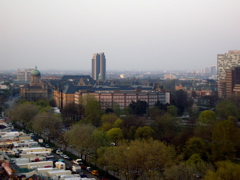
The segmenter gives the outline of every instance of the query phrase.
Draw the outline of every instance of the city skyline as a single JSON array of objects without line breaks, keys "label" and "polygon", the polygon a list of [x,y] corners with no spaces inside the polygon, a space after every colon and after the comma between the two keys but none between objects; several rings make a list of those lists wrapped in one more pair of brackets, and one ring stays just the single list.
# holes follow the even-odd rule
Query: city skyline
[{"label": "city skyline", "polygon": [[137,3],[125,0],[119,1],[120,0],[112,1],[108,0],[98,1],[94,0],[86,1],[80,1],[70,0],[68,1],[58,0],[46,1],[48,0],[34,1],[27,0],[17,1],[0,0],[0,15],[1,32],[0,37],[0,58],[1,66],[0,70],[3,70],[33,67],[37,65],[39,69],[44,70],[50,69],[81,70],[91,69],[91,62],[89,60],[94,52],[106,52],[108,59],[108,70],[145,70],[149,71],[162,70],[197,70],[208,66],[217,64],[217,54],[222,54],[232,50],[239,50],[240,26],[236,21],[240,16],[239,8],[240,2],[232,0],[212,1],[210,2],[206,0],[200,1],[180,0],[182,1],[147,1],[141,0]]}]

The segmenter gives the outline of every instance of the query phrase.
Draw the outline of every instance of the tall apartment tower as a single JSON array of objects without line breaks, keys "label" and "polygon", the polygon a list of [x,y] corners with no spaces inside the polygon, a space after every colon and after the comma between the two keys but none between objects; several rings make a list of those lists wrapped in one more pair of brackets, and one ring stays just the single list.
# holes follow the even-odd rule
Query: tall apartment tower
[{"label": "tall apartment tower", "polygon": [[92,78],[95,80],[100,80],[104,81],[106,78],[106,60],[105,55],[102,51],[101,53],[95,53],[93,54],[92,63]]},{"label": "tall apartment tower", "polygon": [[218,54],[217,57],[217,62],[218,68],[217,66],[218,84],[218,95],[221,99],[222,98],[226,97],[226,71],[231,69],[240,65],[240,51],[235,51],[230,50],[232,51],[228,51],[228,53],[222,54]]}]

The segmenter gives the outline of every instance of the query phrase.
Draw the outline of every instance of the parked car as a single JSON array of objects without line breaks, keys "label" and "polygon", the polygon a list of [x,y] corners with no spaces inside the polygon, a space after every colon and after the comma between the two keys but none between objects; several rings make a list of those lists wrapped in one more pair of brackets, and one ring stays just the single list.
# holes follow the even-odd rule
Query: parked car
[{"label": "parked car", "polygon": [[86,170],[91,173],[92,169],[91,167],[86,167]]},{"label": "parked car", "polygon": [[102,177],[101,176],[100,180],[108,180],[108,178]]},{"label": "parked car", "polygon": [[47,148],[51,147],[47,144],[45,144],[45,147]]},{"label": "parked car", "polygon": [[98,176],[99,174],[97,170],[92,170],[91,173],[93,175]]},{"label": "parked car", "polygon": [[87,178],[87,175],[83,174],[81,174],[80,177],[83,178]]},{"label": "parked car", "polygon": [[62,151],[58,149],[57,151],[56,149],[56,154],[60,155],[64,153]]},{"label": "parked car", "polygon": [[101,180],[107,180],[109,179],[100,175],[97,175],[97,179],[98,178]]},{"label": "parked car", "polygon": [[58,159],[58,162],[65,162],[64,159]]},{"label": "parked car", "polygon": [[81,169],[86,170],[87,167],[83,164],[79,164],[81,168]]},{"label": "parked car", "polygon": [[62,157],[64,157],[66,155],[62,153],[63,154],[58,154]]},{"label": "parked car", "polygon": [[66,155],[61,156],[65,159],[69,159],[70,158]]},{"label": "parked car", "polygon": [[74,162],[72,163],[77,164],[83,164],[83,160],[81,159],[77,159],[72,161]]}]

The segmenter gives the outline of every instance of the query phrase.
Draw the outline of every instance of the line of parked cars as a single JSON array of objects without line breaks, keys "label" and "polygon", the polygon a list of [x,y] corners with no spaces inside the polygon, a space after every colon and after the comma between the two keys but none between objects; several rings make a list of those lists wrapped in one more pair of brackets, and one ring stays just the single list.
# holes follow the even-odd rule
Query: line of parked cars
[{"label": "line of parked cars", "polygon": [[[72,161],[73,165],[74,164],[71,169],[72,171],[76,173],[78,172],[77,170],[77,166],[80,166],[81,168],[81,170],[85,170],[87,171],[93,175],[97,177],[101,180],[106,180],[108,179],[100,176],[98,171],[96,170],[94,170],[90,167],[86,167],[84,164],[82,159],[77,159],[73,160],[62,152],[60,149],[58,149],[54,152],[63,158],[68,160]],[[87,175],[81,174],[79,175],[83,175],[81,177],[85,176]]]},{"label": "line of parked cars", "polygon": [[107,178],[103,177],[100,176],[98,171],[97,170],[93,170],[91,167],[87,167],[83,164],[83,160],[81,159],[78,159],[71,161],[75,164],[80,166],[82,170],[83,169],[86,170],[93,175],[97,177],[101,180],[107,180]]},{"label": "line of parked cars", "polygon": [[56,151],[56,155],[57,154],[63,158],[68,160],[72,160],[70,157],[65,154],[63,154],[63,152],[59,149],[57,149]]}]

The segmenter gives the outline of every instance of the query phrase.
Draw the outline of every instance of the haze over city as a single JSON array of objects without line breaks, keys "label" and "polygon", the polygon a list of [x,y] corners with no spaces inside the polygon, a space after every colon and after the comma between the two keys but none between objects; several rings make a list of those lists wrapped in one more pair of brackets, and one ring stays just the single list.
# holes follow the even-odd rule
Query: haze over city
[{"label": "haze over city", "polygon": [[210,1],[204,0],[199,1],[185,0],[171,0],[167,1],[161,0],[152,0],[148,1],[144,0],[133,1],[129,0],[103,0],[99,1],[95,0],[90,0],[86,1],[80,0],[53,0],[49,1],[45,0],[38,1],[26,0],[0,0],[0,54],[1,70],[24,68],[32,68],[36,66],[41,70],[53,69],[76,70],[82,70],[91,69],[91,61],[93,53],[100,52],[104,52],[106,56],[107,66],[107,70],[195,70],[203,68],[210,65],[216,65],[217,61],[217,54],[223,54],[228,52],[228,50],[239,50],[240,30],[240,26],[238,22],[240,15],[239,9],[240,5],[240,1],[232,0],[214,0]]}]

